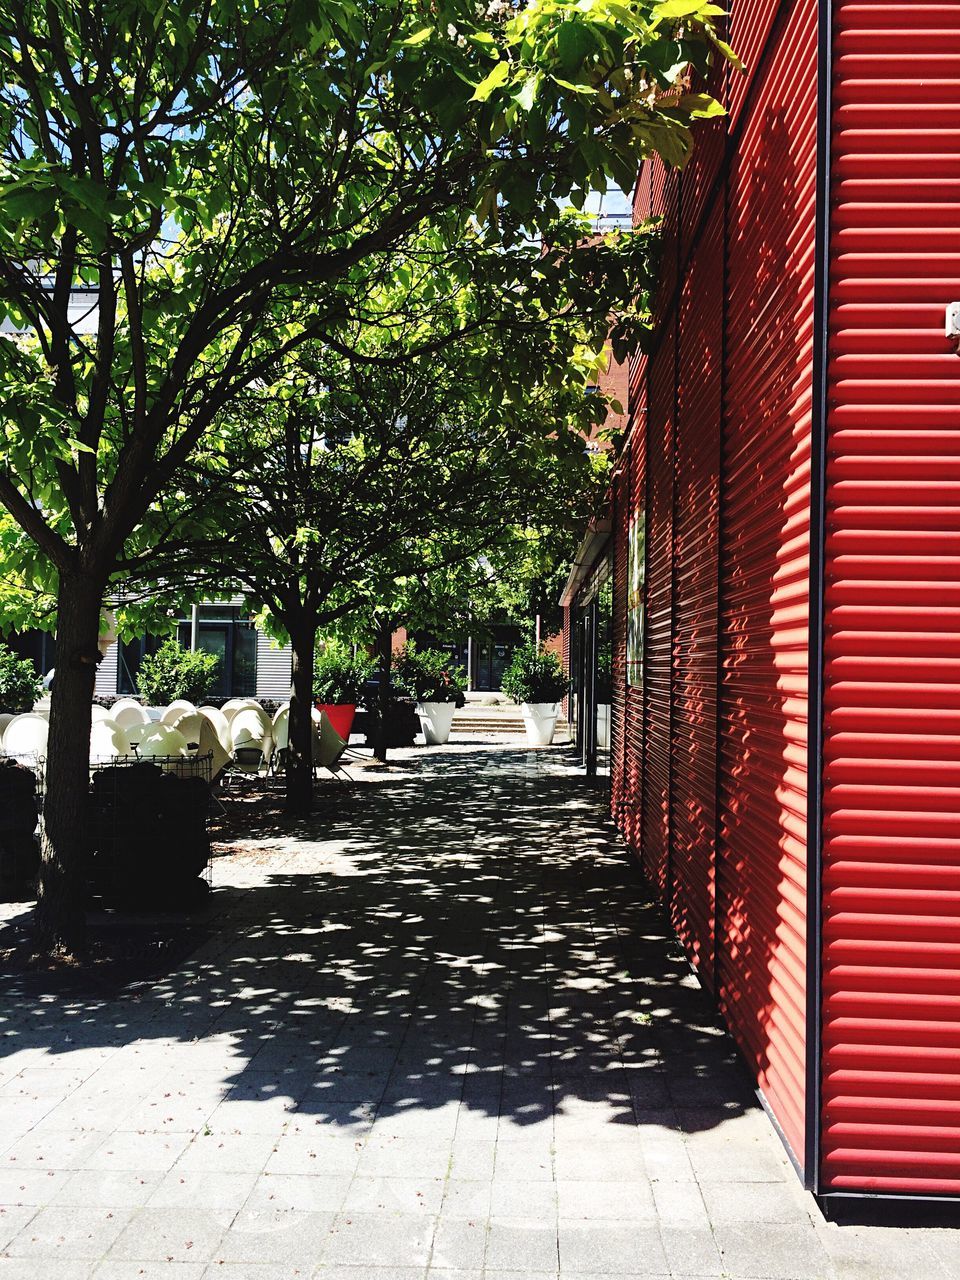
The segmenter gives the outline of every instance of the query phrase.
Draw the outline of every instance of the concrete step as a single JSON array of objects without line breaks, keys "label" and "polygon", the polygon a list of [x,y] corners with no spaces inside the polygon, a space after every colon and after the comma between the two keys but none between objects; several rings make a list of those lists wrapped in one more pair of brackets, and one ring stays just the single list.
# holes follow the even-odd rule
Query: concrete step
[{"label": "concrete step", "polygon": [[[498,733],[513,735],[523,735],[526,730],[520,709],[513,705],[502,707],[478,707],[469,705],[458,709],[454,715],[452,729],[459,732]],[[563,719],[557,719],[557,737],[563,736],[567,728],[567,722]]]}]

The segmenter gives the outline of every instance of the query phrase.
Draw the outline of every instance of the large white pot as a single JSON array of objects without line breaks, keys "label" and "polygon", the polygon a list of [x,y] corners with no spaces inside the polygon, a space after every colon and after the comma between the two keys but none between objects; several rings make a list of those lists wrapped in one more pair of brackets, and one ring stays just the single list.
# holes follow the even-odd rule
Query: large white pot
[{"label": "large white pot", "polygon": [[418,702],[415,707],[427,745],[442,745],[449,740],[455,708],[455,702]]},{"label": "large white pot", "polygon": [[554,703],[523,703],[521,709],[525,725],[528,744],[536,746],[548,746],[552,741],[555,730],[559,704]]}]

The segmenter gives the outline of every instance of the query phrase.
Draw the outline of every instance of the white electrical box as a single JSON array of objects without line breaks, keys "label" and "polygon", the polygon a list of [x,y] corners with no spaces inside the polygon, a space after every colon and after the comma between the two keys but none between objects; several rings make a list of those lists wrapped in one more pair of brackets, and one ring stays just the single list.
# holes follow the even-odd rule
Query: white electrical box
[{"label": "white electrical box", "polygon": [[945,327],[945,331],[947,339],[960,340],[960,301],[949,303],[946,308]]}]

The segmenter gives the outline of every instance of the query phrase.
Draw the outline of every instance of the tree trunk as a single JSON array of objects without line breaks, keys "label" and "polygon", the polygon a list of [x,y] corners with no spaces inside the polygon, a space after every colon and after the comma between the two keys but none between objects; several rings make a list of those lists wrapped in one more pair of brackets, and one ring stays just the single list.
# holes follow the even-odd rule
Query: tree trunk
[{"label": "tree trunk", "polygon": [[51,701],[46,768],[46,784],[41,833],[41,865],[36,919],[39,944],[44,951],[73,954],[84,948],[86,912],[86,845],[89,787],[89,751],[92,701],[98,658],[99,623],[103,592],[102,584],[89,577],[78,574],[61,576],[57,602],[56,659]]},{"label": "tree trunk", "polygon": [[313,763],[313,735],[312,724],[314,653],[317,627],[305,626],[290,631],[293,663],[293,685],[289,714],[289,735],[286,774],[286,809],[288,813],[301,816],[308,815],[312,811],[314,778]]},{"label": "tree trunk", "polygon": [[378,629],[375,647],[378,659],[378,711],[376,725],[374,756],[379,762],[387,762],[388,729],[388,718],[391,704],[390,687],[390,678],[392,662],[392,625],[386,624]]}]

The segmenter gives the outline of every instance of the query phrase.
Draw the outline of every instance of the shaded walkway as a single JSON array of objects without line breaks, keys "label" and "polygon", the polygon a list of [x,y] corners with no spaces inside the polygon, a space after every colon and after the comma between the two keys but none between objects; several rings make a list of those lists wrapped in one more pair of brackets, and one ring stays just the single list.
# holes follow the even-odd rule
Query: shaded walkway
[{"label": "shaded walkway", "polygon": [[916,1272],[949,1275],[946,1233],[840,1232],[816,1222],[742,1069],[585,784],[564,763],[564,753],[474,745],[399,754],[410,767],[365,778],[313,839],[264,828],[215,864],[216,907],[207,941],[167,980],[116,997],[8,1001],[0,1091],[0,1278],[6,1277],[300,1277],[461,1280],[610,1275],[822,1277],[900,1275],[907,1252]]}]

